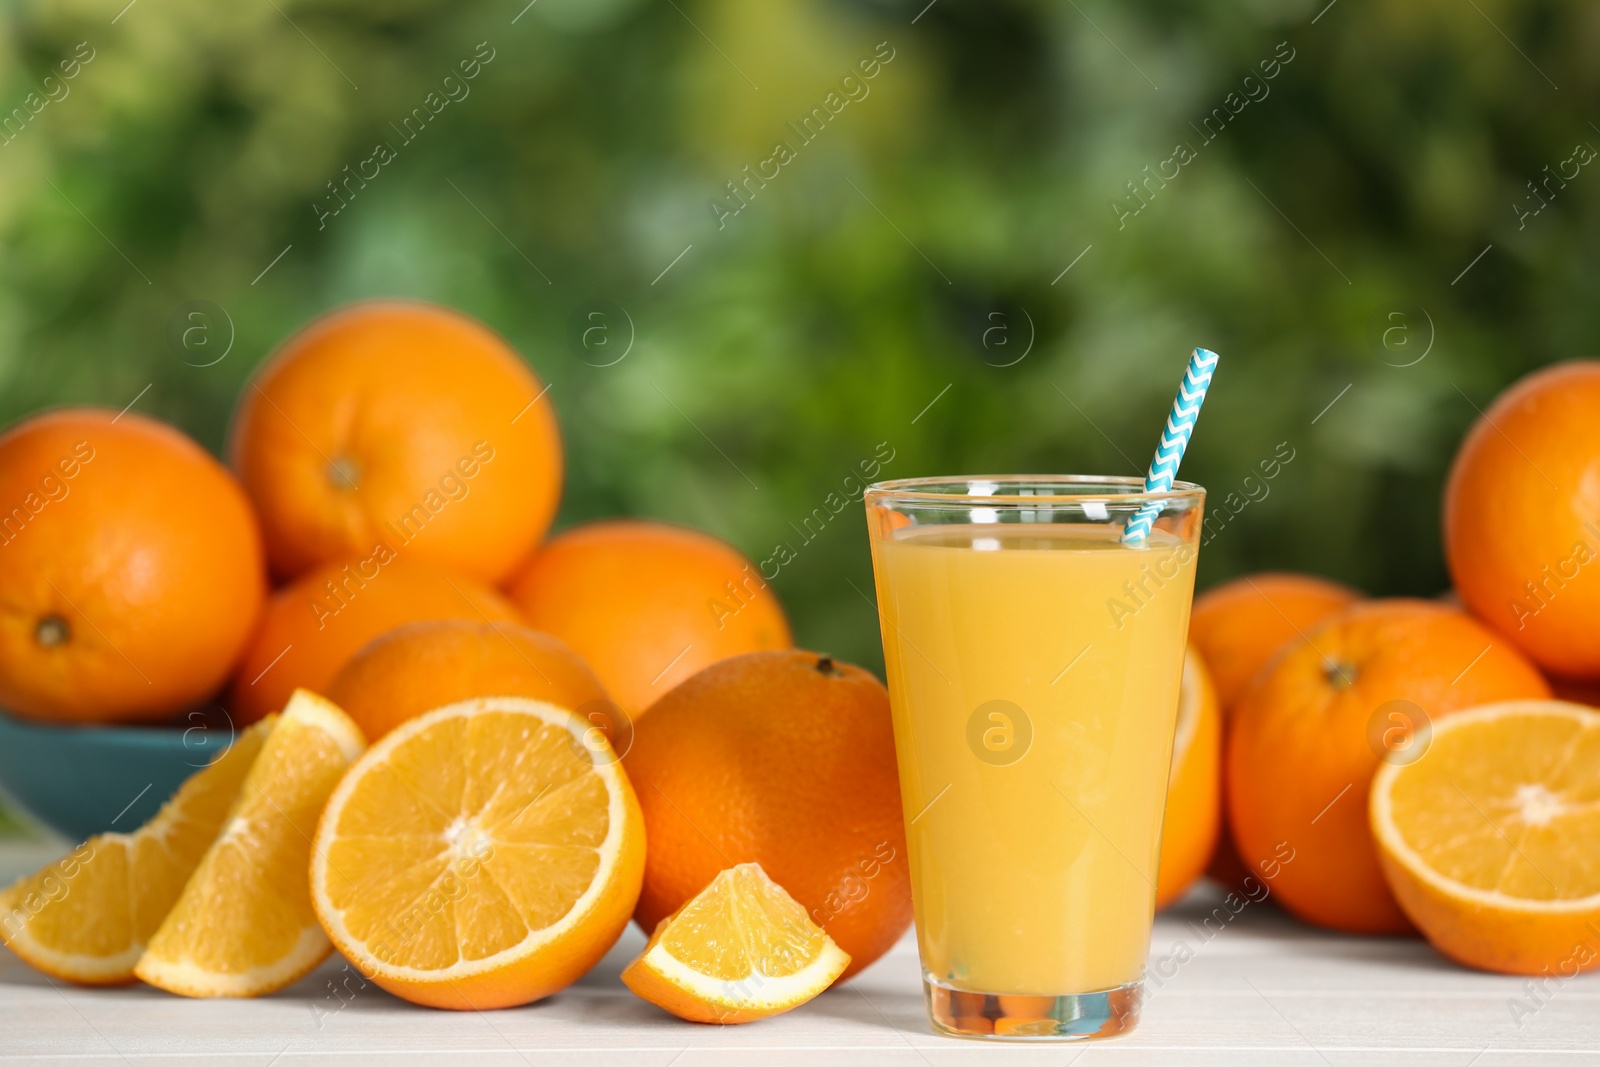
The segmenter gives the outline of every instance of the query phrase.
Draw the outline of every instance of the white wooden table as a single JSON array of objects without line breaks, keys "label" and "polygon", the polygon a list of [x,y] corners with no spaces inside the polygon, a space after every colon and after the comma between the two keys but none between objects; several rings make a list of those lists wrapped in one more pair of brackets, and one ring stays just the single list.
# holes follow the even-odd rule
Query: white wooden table
[{"label": "white wooden table", "polygon": [[[1268,905],[1251,905],[1208,938],[1200,925],[1218,901],[1202,889],[1157,921],[1150,965],[1170,977],[1152,991],[1140,1028],[1130,1036],[1088,1044],[1007,1045],[938,1037],[927,1030],[914,943],[909,938],[858,978],[783,1017],[735,1028],[685,1024],[632,997],[617,974],[644,942],[633,928],[596,970],[562,994],[526,1008],[474,1014],[417,1009],[369,985],[344,1002],[329,991],[344,964],[335,957],[312,976],[278,995],[253,1001],[191,1001],[144,987],[89,991],[52,982],[0,949],[0,1063],[255,1064],[397,1064],[572,1065],[637,1064],[680,1067],[758,1063],[766,1067],[820,1063],[962,1067],[969,1064],[1128,1065],[1162,1064],[1474,1067],[1535,1064],[1600,1064],[1600,974],[1578,978],[1532,999],[1521,980],[1470,972],[1445,962],[1420,941],[1347,938],[1303,928]],[[0,841],[0,880],[52,859],[55,846]],[[1514,997],[1535,1010],[1517,1025],[1508,1002]]]}]

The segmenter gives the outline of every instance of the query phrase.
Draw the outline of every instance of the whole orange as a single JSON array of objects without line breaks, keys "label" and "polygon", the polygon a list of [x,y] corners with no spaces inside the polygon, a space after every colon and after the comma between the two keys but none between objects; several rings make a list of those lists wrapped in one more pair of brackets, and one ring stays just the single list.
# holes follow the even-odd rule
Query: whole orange
[{"label": "whole orange", "polygon": [[560,640],[519,625],[454,619],[418,622],[399,627],[372,640],[346,662],[330,684],[326,695],[358,723],[369,740],[374,742],[405,721],[439,707],[479,697],[510,696],[533,699],[574,710],[610,733],[614,725],[609,720],[610,702],[598,679],[584,662]]},{"label": "whole orange", "polygon": [[887,691],[868,671],[811,652],[788,650],[753,653],[729,659],[703,670],[665,696],[635,727],[633,747],[623,760],[644,812],[648,846],[644,884],[634,917],[647,934],[730,865],[758,862],[852,958],[846,978],[885,953],[908,927],[912,913],[909,874]]},{"label": "whole orange", "polygon": [[1466,606],[1552,673],[1579,679],[1600,679],[1600,474],[1600,361],[1574,361],[1549,367],[1527,376],[1498,396],[1464,439],[1451,467],[1444,497],[1445,551],[1455,586]]},{"label": "whole orange", "polygon": [[[1220,583],[1195,599],[1190,619],[1189,640],[1204,659],[1217,692],[1223,718],[1223,745],[1225,751],[1228,716],[1249,684],[1279,650],[1302,637],[1320,621],[1363,598],[1356,590],[1319,577],[1289,572],[1263,572]],[[1207,870],[1209,877],[1223,886],[1249,888],[1243,881],[1249,872],[1238,857],[1224,819]]]},{"label": "whole orange", "polygon": [[242,722],[251,722],[282,708],[296,687],[324,694],[343,665],[372,639],[408,623],[452,618],[516,625],[523,621],[515,608],[494,590],[470,578],[377,551],[367,558],[320,567],[275,592],[269,599],[260,626],[239,669],[231,691],[230,709]]},{"label": "whole orange", "polygon": [[1393,599],[1363,602],[1336,614],[1288,649],[1251,686],[1235,710],[1227,744],[1228,817],[1239,856],[1266,881],[1285,908],[1307,922],[1355,933],[1401,933],[1412,929],[1384,881],[1369,830],[1366,803],[1371,780],[1381,762],[1412,758],[1431,734],[1426,724],[1457,711],[1494,701],[1549,695],[1545,680],[1526,658],[1471,617],[1433,601]]},{"label": "whole orange", "polygon": [[158,719],[215,693],[237,663],[260,613],[267,586],[260,536],[246,496],[225,468],[179,430],[136,414],[74,407],[26,419],[0,437],[0,645],[0,705],[27,717],[65,722],[108,722]]},{"label": "whole orange", "polygon": [[524,557],[550,527],[562,485],[562,448],[553,407],[540,381],[504,340],[476,321],[446,308],[420,303],[381,301],[357,304],[325,316],[289,339],[244,388],[230,437],[233,462],[261,514],[269,560],[276,574],[292,578],[319,564],[366,555],[379,540],[410,558],[498,582]]},{"label": "whole orange", "polygon": [[1282,647],[1302,636],[1324,619],[1363,598],[1361,593],[1344,585],[1312,575],[1284,572],[1263,572],[1236,578],[1213,587],[1195,598],[1190,621],[1190,641],[1204,659],[1224,710],[1232,709],[1256,675]]},{"label": "whole orange", "polygon": [[637,717],[677,684],[717,661],[745,653],[791,647],[792,639],[782,607],[758,571],[736,549],[708,534],[671,524],[640,520],[608,520],[574,527],[554,537],[537,552],[509,588],[531,625],[564,641],[590,665],[625,713]]}]

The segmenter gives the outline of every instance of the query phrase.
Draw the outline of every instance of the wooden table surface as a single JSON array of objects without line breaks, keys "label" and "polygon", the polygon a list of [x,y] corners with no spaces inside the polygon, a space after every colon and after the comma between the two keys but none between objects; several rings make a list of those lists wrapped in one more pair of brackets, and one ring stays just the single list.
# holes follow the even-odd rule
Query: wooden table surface
[{"label": "wooden table surface", "polygon": [[[1008,1045],[937,1037],[929,1031],[923,1008],[914,942],[909,938],[858,978],[785,1016],[746,1026],[718,1028],[683,1023],[634,998],[617,974],[644,942],[633,928],[595,971],[562,994],[530,1007],[472,1015],[415,1008],[369,985],[343,1000],[331,993],[331,983],[347,974],[338,958],[279,995],[252,1001],[192,1001],[141,986],[95,991],[56,984],[0,949],[0,1063],[255,1064],[395,1064],[574,1065],[635,1064],[680,1067],[758,1063],[766,1067],[820,1063],[955,1067],[994,1063],[1088,1067],[1155,1064],[1459,1067],[1600,1063],[1600,973],[1532,991],[1523,980],[1471,972],[1443,961],[1421,941],[1340,937],[1301,926],[1267,904],[1250,905],[1227,921],[1202,925],[1220,900],[1203,888],[1158,918],[1151,955],[1151,992],[1140,1029],[1125,1037],[1093,1043]],[[55,846],[0,840],[0,879],[8,879],[54,857]]]}]

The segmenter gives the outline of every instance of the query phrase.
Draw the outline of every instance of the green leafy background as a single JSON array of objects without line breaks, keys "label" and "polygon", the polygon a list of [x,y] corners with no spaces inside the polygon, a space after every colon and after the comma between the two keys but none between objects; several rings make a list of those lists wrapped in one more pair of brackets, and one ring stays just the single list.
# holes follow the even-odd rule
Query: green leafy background
[{"label": "green leafy background", "polygon": [[[1202,553],[1202,584],[1264,566],[1313,570],[1380,593],[1435,594],[1447,585],[1437,533],[1441,477],[1474,409],[1531,367],[1592,353],[1600,312],[1600,168],[1584,168],[1533,218],[1527,183],[1600,138],[1600,9],[1591,4],[1500,0],[1223,0],[1217,3],[984,0],[500,0],[477,2],[322,0],[35,0],[0,15],[0,104],[16,108],[83,41],[95,57],[0,149],[0,419],[63,403],[137,404],[217,449],[244,379],[284,336],[316,314],[362,296],[405,295],[464,308],[506,335],[549,383],[570,451],[562,524],[621,512],[679,520],[722,534],[759,561],[785,540],[799,551],[776,581],[802,644],[881,666],[862,514],[853,505],[806,545],[793,528],[880,445],[894,450],[883,476],[1006,471],[1141,472],[1190,348],[1203,343],[1225,357],[1183,470],[1213,491],[1212,508],[1248,498]],[[495,58],[413,141],[401,145],[393,127],[484,41]],[[894,57],[809,145],[787,130],[880,47]],[[784,139],[798,156],[721,227],[708,203]],[[632,319],[632,349],[614,366],[576,342],[573,321],[602,306]],[[382,140],[398,157],[320,229],[315,203]],[[173,343],[171,324],[196,299],[223,308],[202,351]],[[1183,142],[1197,153],[1172,181],[1150,183],[1137,216],[1127,186]],[[1209,144],[1195,130],[1207,115],[1262,89]],[[1295,457],[1269,484],[1243,481],[1285,441]],[[1267,82],[1260,64],[1292,53]]]}]

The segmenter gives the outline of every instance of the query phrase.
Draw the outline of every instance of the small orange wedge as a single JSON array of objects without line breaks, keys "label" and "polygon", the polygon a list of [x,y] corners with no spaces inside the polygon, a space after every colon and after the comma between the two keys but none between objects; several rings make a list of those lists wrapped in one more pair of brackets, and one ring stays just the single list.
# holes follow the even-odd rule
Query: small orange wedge
[{"label": "small orange wedge", "polygon": [[712,1023],[746,1023],[779,1014],[805,1003],[829,987],[847,968],[851,959],[757,863],[745,863],[720,872],[707,887],[658,924],[644,952],[623,970],[622,979],[636,995],[688,1021]]},{"label": "small orange wedge", "polygon": [[321,810],[344,772],[366,746],[358,726],[336,706],[308,691],[297,690],[273,725],[222,826],[133,970],[140,979],[167,991],[193,997],[247,997],[267,994],[294,982],[314,968],[331,950],[311,906],[307,875],[312,837]]},{"label": "small orange wedge", "polygon": [[222,825],[275,717],[269,717],[240,734],[224,754],[189,778],[148,823],[131,833],[107,833],[92,837],[72,853],[0,892],[0,938],[21,959],[53,977],[84,984],[109,985],[134,981],[134,966]]},{"label": "small orange wedge", "polygon": [[1540,700],[1493,704],[1439,719],[1432,726],[1431,746],[1414,762],[1385,764],[1376,774],[1370,796],[1370,819],[1384,873],[1404,912],[1440,952],[1469,966],[1507,973],[1571,976],[1600,964],[1600,711],[1574,704]]},{"label": "small orange wedge", "polygon": [[639,894],[644,870],[644,825],[640,808],[615,753],[591,724],[555,704],[496,696],[447,706],[402,723],[372,747],[337,788],[318,826],[310,882],[317,915],[331,939],[366,979],[413,1003],[452,1009],[499,1008],[531,1002],[570,985],[598,961],[626,928]]}]

